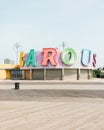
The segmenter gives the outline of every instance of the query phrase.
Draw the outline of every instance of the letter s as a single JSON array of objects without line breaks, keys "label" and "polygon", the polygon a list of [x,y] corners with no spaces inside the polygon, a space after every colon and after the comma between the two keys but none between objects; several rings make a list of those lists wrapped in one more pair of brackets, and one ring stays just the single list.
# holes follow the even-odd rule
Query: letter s
[{"label": "letter s", "polygon": [[93,67],[96,67],[96,54],[93,54],[93,63],[92,61]]}]

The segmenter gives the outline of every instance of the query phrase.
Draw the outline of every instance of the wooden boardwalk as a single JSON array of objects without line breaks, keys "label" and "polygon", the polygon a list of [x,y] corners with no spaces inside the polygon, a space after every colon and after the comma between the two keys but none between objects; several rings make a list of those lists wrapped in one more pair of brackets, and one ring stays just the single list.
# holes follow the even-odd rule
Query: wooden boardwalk
[{"label": "wooden boardwalk", "polygon": [[[68,85],[66,86],[60,86],[60,89],[57,85],[53,87],[55,89],[52,89],[52,85],[49,89],[49,85],[44,87],[42,86],[38,87],[34,90],[33,86],[28,86],[27,89],[16,90],[10,89],[14,86],[8,86],[11,87],[11,88],[3,89],[3,86],[1,86],[0,93],[0,130],[104,130],[104,93],[103,86],[83,86],[85,85],[79,86]],[[30,87],[31,89],[28,88]]]}]

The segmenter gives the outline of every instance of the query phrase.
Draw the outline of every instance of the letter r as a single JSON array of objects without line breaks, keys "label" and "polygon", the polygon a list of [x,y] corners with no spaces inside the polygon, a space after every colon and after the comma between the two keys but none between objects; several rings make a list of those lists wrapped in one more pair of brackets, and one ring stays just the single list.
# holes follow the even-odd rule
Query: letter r
[{"label": "letter r", "polygon": [[51,64],[55,66],[57,65],[56,60],[55,62],[55,57],[57,53],[56,49],[54,48],[43,48],[43,61],[41,63],[42,66],[47,66],[49,60]]}]

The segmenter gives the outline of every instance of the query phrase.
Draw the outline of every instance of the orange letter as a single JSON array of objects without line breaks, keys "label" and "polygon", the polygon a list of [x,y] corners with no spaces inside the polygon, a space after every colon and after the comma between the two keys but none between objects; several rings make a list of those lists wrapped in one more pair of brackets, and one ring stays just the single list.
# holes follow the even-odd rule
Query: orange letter
[{"label": "orange letter", "polygon": [[25,54],[24,54],[23,50],[20,54],[20,67],[23,67],[24,65],[24,59],[23,59]]},{"label": "orange letter", "polygon": [[56,57],[57,52],[55,48],[43,48],[43,60],[41,64],[41,65],[45,66],[49,63],[47,62],[50,61],[52,65],[56,66],[57,64],[55,60],[55,55]]}]

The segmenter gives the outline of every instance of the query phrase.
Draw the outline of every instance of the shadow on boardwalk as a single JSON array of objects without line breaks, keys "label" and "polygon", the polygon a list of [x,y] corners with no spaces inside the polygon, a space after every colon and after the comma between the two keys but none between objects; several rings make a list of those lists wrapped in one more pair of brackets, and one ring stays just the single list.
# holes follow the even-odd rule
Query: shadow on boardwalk
[{"label": "shadow on boardwalk", "polygon": [[9,101],[7,100],[12,101],[57,101],[55,100],[59,101],[58,100],[60,101],[65,98],[65,99],[76,98],[104,98],[104,90],[64,90],[54,89],[56,90],[52,89],[53,90],[47,89],[33,89],[23,90],[25,89],[17,90],[12,89],[10,90],[11,89],[8,89],[4,90],[0,90],[0,100],[3,101]]}]

